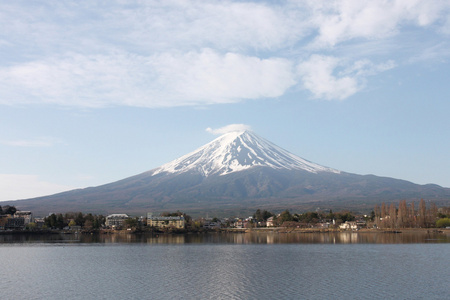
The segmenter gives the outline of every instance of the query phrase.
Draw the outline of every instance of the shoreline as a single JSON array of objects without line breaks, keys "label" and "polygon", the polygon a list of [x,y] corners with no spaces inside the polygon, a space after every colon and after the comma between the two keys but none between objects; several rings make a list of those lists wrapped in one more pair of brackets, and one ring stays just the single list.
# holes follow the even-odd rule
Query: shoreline
[{"label": "shoreline", "polygon": [[262,228],[223,228],[214,230],[194,231],[174,231],[170,232],[147,230],[110,230],[112,229],[99,230],[74,231],[66,230],[1,230],[0,235],[45,235],[68,234],[98,234],[102,235],[117,234],[130,234],[137,235],[141,234],[158,235],[169,235],[192,234],[223,233],[281,233],[285,234],[294,233],[305,233],[309,234],[316,233],[322,234],[323,233],[375,233],[398,234],[404,233],[415,234],[450,234],[450,228],[405,228],[393,229],[389,228],[383,229],[367,229],[367,228],[356,230],[324,229],[312,228],[305,228],[267,227]]}]

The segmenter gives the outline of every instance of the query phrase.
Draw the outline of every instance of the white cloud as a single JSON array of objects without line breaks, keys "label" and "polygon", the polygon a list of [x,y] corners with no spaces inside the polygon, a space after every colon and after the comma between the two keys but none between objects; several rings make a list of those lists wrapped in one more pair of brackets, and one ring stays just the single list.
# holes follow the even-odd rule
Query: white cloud
[{"label": "white cloud", "polygon": [[[405,32],[436,35],[425,48],[430,49],[442,33],[449,32],[450,3],[446,1],[397,0],[389,1],[348,0],[336,1],[288,1],[279,3],[234,1],[168,1],[134,2],[110,1],[106,3],[70,1],[48,3],[44,6],[37,2],[25,5],[13,2],[0,3],[0,27],[3,33],[0,42],[2,53],[0,60],[0,104],[11,105],[37,103],[84,107],[102,107],[116,105],[147,107],[167,107],[239,102],[245,99],[280,97],[291,87],[299,83],[312,91],[317,98],[346,98],[363,88],[366,76],[352,70],[349,74],[340,74],[334,69],[340,66],[344,56],[336,51],[345,46],[355,63],[367,61],[389,61],[393,58],[382,42]],[[331,58],[321,60],[321,69],[314,74],[312,70],[302,73],[303,82],[296,82],[292,66],[302,57],[314,57],[314,55]],[[420,36],[414,39],[396,39],[396,51],[407,48],[413,57],[424,57]],[[369,42],[377,41],[385,51],[375,59],[369,56],[375,54]],[[328,86],[318,86],[317,78],[325,79]],[[365,66],[363,72],[372,68]]]},{"label": "white cloud", "polygon": [[315,8],[316,13],[312,15],[311,22],[317,27],[319,32],[314,42],[315,47],[331,47],[341,42],[353,39],[361,38],[368,39],[378,39],[397,34],[402,26],[409,24],[422,27],[427,26],[448,15],[450,6],[449,2],[443,1],[399,0],[395,1],[346,0],[342,1],[315,1],[309,4]]},{"label": "white cloud", "polygon": [[34,175],[12,174],[0,174],[0,189],[2,192],[0,196],[0,201],[16,200],[48,195],[57,193],[73,189],[72,187],[66,186],[61,185],[41,180],[38,176]]},{"label": "white cloud", "polygon": [[282,96],[289,87],[295,84],[293,68],[291,62],[285,59],[275,58],[262,59],[234,53],[228,53],[222,55],[210,49],[205,49],[200,52],[190,52],[186,54],[164,54],[152,57],[149,63],[156,72],[156,86],[170,92],[170,95],[166,95],[166,99],[171,99],[176,102],[185,100],[187,104],[205,104],[235,102],[242,99],[253,99]]},{"label": "white cloud", "polygon": [[215,135],[220,135],[225,134],[231,132],[236,132],[248,130],[251,130],[251,127],[249,125],[243,124],[231,124],[217,129],[207,128],[206,131]]},{"label": "white cloud", "polygon": [[298,66],[297,70],[303,84],[303,87],[311,92],[315,98],[319,98],[329,100],[341,100],[351,96],[363,88],[365,84],[367,76],[375,75],[381,72],[386,71],[394,67],[395,63],[391,61],[377,65],[368,60],[363,60],[357,61],[350,65],[345,61],[336,57],[320,55],[312,55],[309,60],[301,62]]},{"label": "white cloud", "polygon": [[254,99],[280,96],[290,87],[295,84],[292,64],[286,59],[274,58],[262,59],[234,53],[220,54],[210,49],[205,49],[200,52],[191,52],[184,54],[162,53],[148,57],[126,54],[87,56],[75,54],[56,59],[27,63],[7,68],[0,69],[0,88],[5,96],[0,98],[0,103],[6,104],[29,103],[50,103],[71,106],[98,107],[114,105],[124,105],[146,107],[164,107],[236,102],[243,99]]},{"label": "white cloud", "polygon": [[304,87],[313,93],[316,98],[323,98],[328,100],[341,99],[347,98],[355,93],[361,88],[356,78],[349,76],[336,77],[333,73],[339,64],[339,59],[327,56],[313,55],[309,60],[301,63],[298,67],[299,74],[302,79]]}]

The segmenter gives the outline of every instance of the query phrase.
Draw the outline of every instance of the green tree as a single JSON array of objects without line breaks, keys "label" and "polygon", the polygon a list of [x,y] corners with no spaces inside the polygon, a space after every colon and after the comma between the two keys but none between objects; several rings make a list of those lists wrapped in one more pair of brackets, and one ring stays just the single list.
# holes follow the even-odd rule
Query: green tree
[{"label": "green tree", "polygon": [[276,224],[279,225],[283,224],[285,222],[289,222],[294,221],[294,218],[291,213],[287,210],[284,210],[276,219]]},{"label": "green tree", "polygon": [[94,218],[92,226],[94,229],[98,229],[104,225],[106,220],[104,216],[102,215],[95,215]]},{"label": "green tree", "polygon": [[138,225],[138,219],[136,218],[130,218],[126,219],[124,223],[125,223],[125,227],[128,228],[136,228]]},{"label": "green tree", "polygon": [[331,220],[335,219],[335,215],[331,209],[330,209],[329,213],[325,216],[325,219],[330,220]]},{"label": "green tree", "polygon": [[65,222],[64,218],[62,214],[58,214],[56,217],[56,225],[55,227],[59,229],[63,229],[65,226],[66,225]]},{"label": "green tree", "polygon": [[3,212],[3,214],[8,214],[12,215],[15,214],[16,210],[17,211],[15,207],[13,206],[11,206],[7,205],[2,208]]},{"label": "green tree", "polygon": [[267,219],[273,216],[274,216],[274,214],[266,210],[265,209],[262,213],[263,219],[265,221],[267,221]]},{"label": "green tree", "polygon": [[450,226],[450,218],[442,218],[436,221],[436,227],[441,228]]},{"label": "green tree", "polygon": [[255,213],[253,214],[253,218],[257,221],[261,221],[263,220],[262,213],[260,209],[257,209]]},{"label": "green tree", "polygon": [[316,212],[306,212],[306,213],[299,215],[298,216],[298,221],[306,223],[317,223],[320,218],[319,214]]},{"label": "green tree", "polygon": [[32,230],[36,229],[37,225],[36,223],[32,222],[31,222],[27,224],[26,227],[27,230]]},{"label": "green tree", "polygon": [[353,221],[355,220],[355,216],[350,212],[342,212],[337,214],[337,218],[341,220],[343,224],[344,223],[347,221]]},{"label": "green tree", "polygon": [[55,228],[56,226],[56,218],[57,218],[55,214],[52,214],[44,218],[44,224],[49,228]]},{"label": "green tree", "polygon": [[84,225],[85,219],[82,213],[80,212],[78,212],[75,217],[74,222],[75,220],[76,225],[81,226],[83,226]]},{"label": "green tree", "polygon": [[266,210],[261,211],[260,209],[257,209],[253,216],[254,219],[258,222],[266,221],[269,218],[274,215],[272,213]]}]

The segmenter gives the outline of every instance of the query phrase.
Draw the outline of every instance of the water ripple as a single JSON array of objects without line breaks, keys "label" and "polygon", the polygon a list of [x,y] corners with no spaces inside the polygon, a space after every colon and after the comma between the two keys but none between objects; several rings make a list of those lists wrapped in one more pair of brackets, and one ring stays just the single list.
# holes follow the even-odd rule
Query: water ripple
[{"label": "water ripple", "polygon": [[59,245],[26,247],[16,246],[0,247],[0,289],[3,299],[214,299],[346,299],[350,298],[363,299],[383,298],[390,299],[444,299],[450,292],[447,267],[450,263],[447,244],[405,244],[401,245],[353,244],[273,244],[197,244],[165,245],[131,244],[89,245],[82,244],[66,246]]}]

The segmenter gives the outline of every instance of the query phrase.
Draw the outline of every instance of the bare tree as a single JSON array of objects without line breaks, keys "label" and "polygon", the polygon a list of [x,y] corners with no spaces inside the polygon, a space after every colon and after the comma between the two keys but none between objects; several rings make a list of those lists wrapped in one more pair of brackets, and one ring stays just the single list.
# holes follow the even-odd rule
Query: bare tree
[{"label": "bare tree", "polygon": [[418,220],[419,226],[423,228],[426,227],[426,204],[424,200],[422,198],[419,203]]},{"label": "bare tree", "polygon": [[408,221],[407,214],[407,209],[406,200],[402,200],[399,204],[397,219],[397,224],[399,228],[403,228],[407,226]]},{"label": "bare tree", "polygon": [[427,218],[427,227],[433,226],[438,218],[438,209],[435,203],[433,202],[431,202],[430,205],[430,207],[428,211]]},{"label": "bare tree", "polygon": [[412,202],[411,205],[409,215],[409,222],[411,227],[417,227],[416,213],[415,210],[414,202]]},{"label": "bare tree", "polygon": [[397,217],[397,213],[396,208],[394,203],[391,203],[389,210],[389,227],[391,228],[395,228],[397,227],[397,223],[396,221]]},{"label": "bare tree", "polygon": [[386,206],[384,202],[382,202],[381,207],[381,227],[386,227],[387,223],[386,220],[387,222],[386,218],[387,216],[387,210]]},{"label": "bare tree", "polygon": [[379,206],[378,205],[377,203],[374,208],[374,212],[375,218],[374,216],[374,221],[377,227],[380,227],[381,223],[380,225],[380,219],[381,215]]}]

